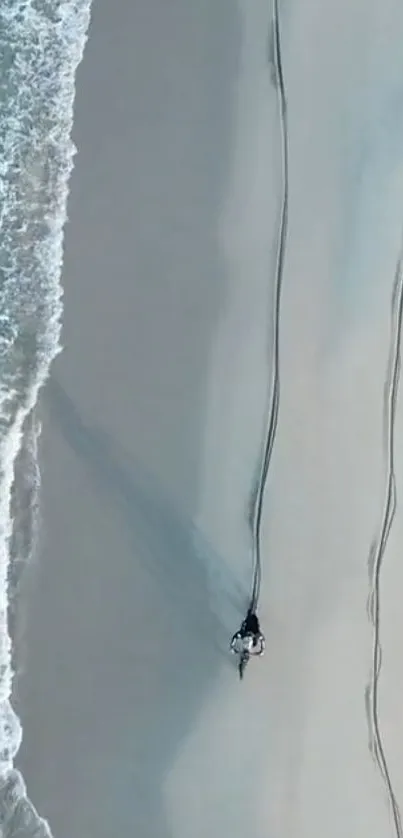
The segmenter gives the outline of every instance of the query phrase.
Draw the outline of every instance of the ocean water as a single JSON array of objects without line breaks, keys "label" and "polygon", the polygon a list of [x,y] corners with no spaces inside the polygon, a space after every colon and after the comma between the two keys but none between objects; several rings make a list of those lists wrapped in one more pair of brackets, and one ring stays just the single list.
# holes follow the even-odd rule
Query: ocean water
[{"label": "ocean water", "polygon": [[61,349],[63,229],[65,223],[69,181],[75,150],[71,139],[76,69],[83,55],[90,18],[90,0],[2,0],[0,7],[0,836],[50,836],[50,828],[27,799],[23,778],[12,766],[22,738],[21,724],[12,707],[16,602],[20,570],[34,550],[38,516],[39,469],[37,459],[37,444],[40,427],[35,415],[38,393],[46,380],[53,360]]}]

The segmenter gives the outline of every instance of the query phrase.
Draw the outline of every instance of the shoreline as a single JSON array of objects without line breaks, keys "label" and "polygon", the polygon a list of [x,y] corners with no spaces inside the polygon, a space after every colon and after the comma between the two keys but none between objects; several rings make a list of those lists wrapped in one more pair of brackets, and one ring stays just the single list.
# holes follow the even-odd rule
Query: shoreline
[{"label": "shoreline", "polygon": [[[401,88],[399,38],[389,46],[388,21],[403,25],[403,14],[388,0],[390,16],[380,19],[375,1],[365,17],[365,43],[359,40],[361,19],[338,7],[290,6],[282,31],[290,123],[290,212],[280,331],[280,416],[264,511],[264,564],[259,614],[267,642],[265,658],[249,668],[241,689],[226,649],[250,578],[247,513],[267,398],[269,282],[278,211],[278,148],[275,101],[266,54],[269,11],[262,2],[252,9],[228,2],[197,9],[177,0],[168,9],[154,0],[142,13],[119,0],[111,16],[107,0],[99,0],[77,87],[75,138],[78,148],[66,231],[64,349],[43,395],[42,478],[42,550],[28,607],[27,669],[20,683],[24,739],[18,759],[34,803],[59,838],[108,838],[115,831],[150,838],[198,838],[220,834],[256,838],[323,835],[383,836],[389,825],[382,784],[369,753],[365,701],[373,636],[367,616],[368,556],[383,501],[382,402],[389,338],[390,295],[400,234],[401,152],[396,139],[403,117],[392,109]],[[396,640],[402,627],[396,592],[400,587],[398,514],[385,565],[393,614],[385,616],[386,643],[381,718],[397,788],[401,723],[395,693],[403,681]]]},{"label": "shoreline", "polygon": [[[138,8],[129,8],[121,0],[111,14],[107,2],[94,5],[90,37],[78,75],[74,140],[78,149],[72,181],[65,241],[63,352],[56,361],[42,399],[41,472],[42,546],[28,607],[27,667],[19,686],[24,737],[17,763],[27,783],[28,793],[58,838],[111,835],[116,829],[128,834],[134,829],[144,838],[164,838],[170,834],[163,798],[163,780],[226,656],[227,630],[211,607],[205,553],[212,569],[221,567],[220,553],[195,534],[200,484],[200,439],[203,432],[204,397],[211,340],[227,300],[225,267],[215,240],[215,225],[221,210],[231,126],[232,88],[236,82],[239,32],[237,12],[227,3],[210,18],[212,7],[198,10],[179,0],[165,12],[155,2],[138,21]],[[156,48],[163,30],[165,43],[175,37],[176,49]],[[147,642],[143,650],[136,640],[146,630]],[[155,42],[152,61],[148,44]],[[147,99],[142,98],[146,79]]]}]

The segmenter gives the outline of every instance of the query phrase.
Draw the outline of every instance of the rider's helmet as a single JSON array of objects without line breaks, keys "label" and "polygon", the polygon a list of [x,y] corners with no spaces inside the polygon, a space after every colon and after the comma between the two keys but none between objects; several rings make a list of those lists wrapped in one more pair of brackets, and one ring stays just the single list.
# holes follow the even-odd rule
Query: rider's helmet
[{"label": "rider's helmet", "polygon": [[250,652],[251,649],[254,644],[255,640],[254,635],[251,633],[247,633],[243,638],[243,650],[246,652]]}]

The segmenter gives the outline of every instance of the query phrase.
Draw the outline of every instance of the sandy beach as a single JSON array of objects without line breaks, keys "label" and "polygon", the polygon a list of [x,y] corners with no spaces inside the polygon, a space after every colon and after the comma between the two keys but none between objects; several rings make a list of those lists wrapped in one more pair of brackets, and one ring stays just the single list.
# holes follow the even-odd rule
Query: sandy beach
[{"label": "sandy beach", "polygon": [[[228,639],[243,617],[251,582],[248,512],[262,444],[270,396],[274,273],[283,185],[278,95],[272,72],[271,10],[266,3],[130,3],[96,0],[86,55],[78,73],[74,139],[79,150],[72,180],[64,261],[64,348],[41,399],[42,526],[37,558],[27,581],[24,668],[16,689],[25,736],[18,759],[31,798],[57,838],[101,838],[135,835],[139,838],[245,838],[380,837],[397,835],[385,782],[370,752],[365,690],[370,684],[374,632],[367,613],[370,547],[379,534],[386,489],[383,400],[391,338],[391,300],[402,235],[403,13],[396,0],[389,0],[381,13],[375,2],[347,4],[291,2],[281,11],[283,63],[288,105],[289,217],[280,324],[281,389],[279,423],[265,501],[263,578],[259,613],[267,641],[266,657],[250,666],[241,685],[228,654]],[[403,730],[399,701],[403,670],[399,657],[402,518],[398,508],[380,577],[382,662],[378,714],[394,795],[403,801]],[[396,437],[395,461],[398,499],[402,484],[402,445]]]}]

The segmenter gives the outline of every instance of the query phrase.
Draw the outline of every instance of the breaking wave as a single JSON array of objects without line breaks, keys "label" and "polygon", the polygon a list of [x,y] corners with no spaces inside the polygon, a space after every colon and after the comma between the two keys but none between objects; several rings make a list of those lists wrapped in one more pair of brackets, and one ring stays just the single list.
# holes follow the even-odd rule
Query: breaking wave
[{"label": "breaking wave", "polygon": [[[50,836],[46,822],[40,818],[27,798],[23,778],[12,766],[22,738],[21,724],[11,705],[13,670],[11,605],[14,598],[18,564],[29,557],[34,542],[39,474],[36,459],[37,424],[33,419],[38,393],[48,376],[51,363],[60,351],[62,292],[60,281],[63,253],[63,238],[69,182],[75,150],[71,137],[76,70],[83,54],[90,18],[90,0],[2,0],[0,7],[0,501],[0,836]],[[21,534],[21,497],[25,506],[25,520],[31,523]],[[21,468],[15,468],[18,457]]]}]

